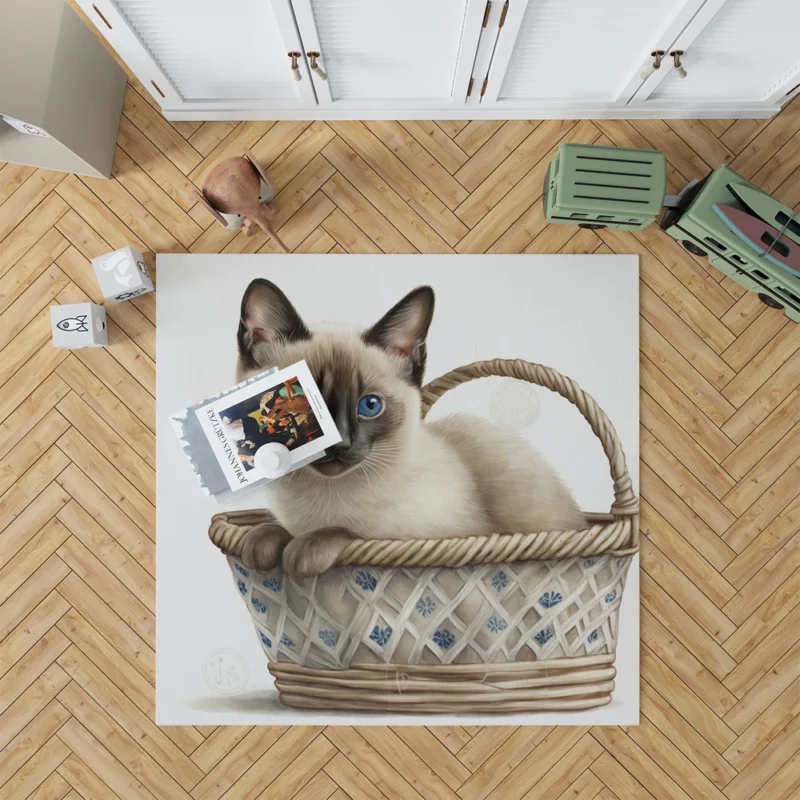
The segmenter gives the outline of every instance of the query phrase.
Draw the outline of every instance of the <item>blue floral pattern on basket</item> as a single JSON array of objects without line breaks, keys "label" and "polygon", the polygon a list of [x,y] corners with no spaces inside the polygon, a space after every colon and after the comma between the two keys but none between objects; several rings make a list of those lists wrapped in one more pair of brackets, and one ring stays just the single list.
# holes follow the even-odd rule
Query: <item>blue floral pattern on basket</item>
[{"label": "blue floral pattern on basket", "polygon": [[539,603],[545,608],[550,608],[560,603],[564,597],[558,592],[546,592],[539,598]]},{"label": "blue floral pattern on basket", "polygon": [[589,642],[593,642],[597,640],[599,635],[598,631],[594,630],[588,635],[587,639]]},{"label": "blue floral pattern on basket", "polygon": [[598,559],[594,558],[589,558],[584,561],[584,565],[586,568],[590,568],[596,564]]},{"label": "blue floral pattern on basket", "polygon": [[496,633],[500,632],[507,628],[507,623],[504,619],[494,616],[490,616],[488,620],[486,626],[491,632]]},{"label": "blue floral pattern on basket", "polygon": [[440,631],[436,631],[433,635],[433,642],[444,650],[449,649],[453,644],[455,640],[455,637],[447,628]]},{"label": "blue floral pattern on basket", "polygon": [[266,614],[267,610],[267,606],[259,598],[254,595],[251,599],[251,603],[256,610],[262,614]]},{"label": "blue floral pattern on basket", "polygon": [[508,583],[508,579],[504,571],[500,570],[493,576],[492,581],[492,585],[498,592],[502,589],[506,587]]},{"label": "blue floral pattern on basket", "polygon": [[430,616],[436,608],[436,603],[431,597],[427,596],[424,598],[420,598],[417,602],[415,607],[417,612],[421,614],[424,618]]},{"label": "blue floral pattern on basket", "polygon": [[334,647],[338,640],[339,635],[337,631],[327,629],[319,631],[318,635],[320,639],[326,646],[330,647]]},{"label": "blue floral pattern on basket", "polygon": [[545,628],[537,633],[534,638],[536,642],[540,645],[546,644],[549,640],[553,638],[553,631],[549,628]]},{"label": "blue floral pattern on basket", "polygon": [[245,577],[246,577],[250,574],[249,573],[241,564],[237,563],[235,565],[236,569],[239,573]]},{"label": "blue floral pattern on basket", "polygon": [[383,628],[376,624],[369,636],[369,638],[381,646],[385,645],[390,639],[392,631],[391,627],[387,626]]},{"label": "blue floral pattern on basket", "polygon": [[262,642],[267,648],[271,648],[272,647],[272,643],[271,639],[262,632],[259,632],[259,635]]},{"label": "blue floral pattern on basket", "polygon": [[604,599],[606,603],[610,603],[612,602],[616,599],[617,593],[616,591],[612,591],[607,594],[606,594]]},{"label": "blue floral pattern on basket", "polygon": [[275,577],[271,577],[266,579],[262,582],[263,586],[269,590],[275,593],[279,593],[281,589],[281,581]]},{"label": "blue floral pattern on basket", "polygon": [[293,641],[288,637],[284,635],[284,636],[281,637],[280,643],[285,646],[288,647],[294,647],[295,645]]},{"label": "blue floral pattern on basket", "polygon": [[242,595],[246,594],[247,590],[246,584],[241,579],[237,579],[237,587],[240,592]]},{"label": "blue floral pattern on basket", "polygon": [[377,579],[367,570],[359,570],[355,577],[356,582],[359,587],[365,591],[375,591],[377,584]]}]

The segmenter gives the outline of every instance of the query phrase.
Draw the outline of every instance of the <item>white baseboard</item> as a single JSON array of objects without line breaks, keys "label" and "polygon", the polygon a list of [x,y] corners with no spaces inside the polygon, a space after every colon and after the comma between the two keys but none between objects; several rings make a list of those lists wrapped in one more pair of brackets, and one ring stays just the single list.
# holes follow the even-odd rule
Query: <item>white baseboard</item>
[{"label": "white baseboard", "polygon": [[256,109],[221,109],[212,105],[162,109],[164,116],[170,121],[243,120],[386,120],[423,119],[427,120],[484,119],[764,119],[772,117],[780,111],[780,105],[748,104],[659,105],[650,103],[646,107],[601,105],[595,106],[545,106],[514,109],[482,109],[477,106],[438,109],[432,108],[397,108],[383,109],[366,107],[345,109],[326,108]]}]

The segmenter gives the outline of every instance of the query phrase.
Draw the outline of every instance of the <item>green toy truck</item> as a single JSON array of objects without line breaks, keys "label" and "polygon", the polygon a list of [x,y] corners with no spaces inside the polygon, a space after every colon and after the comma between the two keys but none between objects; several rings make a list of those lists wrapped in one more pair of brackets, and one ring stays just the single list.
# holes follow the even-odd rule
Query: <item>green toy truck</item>
[{"label": "green toy truck", "polygon": [[682,195],[679,207],[667,209],[660,226],[667,234],[681,242],[688,251],[698,256],[707,256],[712,265],[749,290],[757,293],[762,302],[771,307],[785,310],[786,315],[795,322],[800,322],[800,277],[759,256],[723,222],[711,207],[716,203],[746,210],[726,188],[727,184],[740,184],[762,191],[724,164],[716,169]]},{"label": "green toy truck", "polygon": [[[592,229],[609,228],[638,231],[654,221],[667,206],[659,227],[695,256],[708,257],[711,264],[745,288],[758,294],[759,299],[770,307],[783,310],[792,321],[800,323],[800,274],[776,264],[773,259],[761,255],[725,223],[713,206],[732,208],[751,213],[727,187],[750,187],[766,197],[765,193],[724,164],[701,180],[693,180],[676,196],[666,195],[666,159],[661,151],[618,148],[589,145],[562,144],[548,167],[544,185],[543,198],[547,221],[556,224],[573,224]],[[793,213],[782,213],[793,228],[772,233],[795,248],[800,244]]]}]

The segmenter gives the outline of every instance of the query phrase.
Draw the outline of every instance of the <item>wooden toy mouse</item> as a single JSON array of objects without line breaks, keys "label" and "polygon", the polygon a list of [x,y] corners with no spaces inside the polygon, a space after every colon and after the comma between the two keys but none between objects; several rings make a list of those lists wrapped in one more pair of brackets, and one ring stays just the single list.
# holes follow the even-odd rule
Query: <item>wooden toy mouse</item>
[{"label": "wooden toy mouse", "polygon": [[275,241],[281,252],[288,253],[288,249],[272,228],[269,221],[276,212],[270,204],[275,195],[275,190],[266,173],[251,152],[246,149],[244,156],[225,159],[214,167],[206,178],[200,198],[212,215],[224,226],[230,229],[243,228],[247,236],[254,235],[258,226]]}]

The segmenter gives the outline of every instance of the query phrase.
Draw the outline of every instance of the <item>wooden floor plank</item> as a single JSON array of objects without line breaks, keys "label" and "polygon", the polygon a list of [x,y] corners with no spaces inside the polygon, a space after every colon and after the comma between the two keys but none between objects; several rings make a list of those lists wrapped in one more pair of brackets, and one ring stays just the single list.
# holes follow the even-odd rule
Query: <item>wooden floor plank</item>
[{"label": "wooden floor plank", "polygon": [[37,169],[31,166],[9,163],[0,167],[0,205],[6,201]]},{"label": "wooden floor plank", "polygon": [[6,274],[0,281],[0,314],[3,314],[16,298],[30,287],[67,247],[68,243],[64,238],[55,228],[50,228],[18,262],[14,270]]},{"label": "wooden floor plank", "polygon": [[31,796],[36,789],[40,787],[69,755],[71,751],[58,737],[54,736],[45,742],[7,783],[2,791],[9,797],[18,797],[22,798]]},{"label": "wooden floor plank", "polygon": [[0,244],[0,275],[5,274],[27,253],[36,245],[39,241],[59,220],[69,209],[67,203],[56,193],[52,191]]},{"label": "wooden floor plank", "polygon": [[117,145],[141,168],[185,211],[189,211],[198,201],[197,189],[190,179],[165,155],[152,143],[150,139],[123,114],[120,121]]},{"label": "wooden floor plank", "polygon": [[367,128],[390,149],[411,172],[437,196],[451,211],[468,197],[468,191],[440,165],[403,127],[399,122],[381,120],[366,122]]},{"label": "wooden floor plank", "polygon": [[84,728],[101,743],[116,760],[139,778],[144,786],[156,797],[173,797],[177,800],[189,800],[190,795],[184,791],[167,769],[163,767],[142,748],[108,713],[73,680],[58,696],[59,701]]},{"label": "wooden floor plank", "polygon": [[[106,796],[110,791],[113,796],[135,800],[155,800],[154,796],[129,772],[120,763],[74,716],[59,730],[58,737],[72,751],[72,755],[64,763],[70,765],[59,773],[69,782],[78,787],[80,795],[84,793],[83,785],[88,785],[89,795]],[[98,794],[105,790],[105,794]]]},{"label": "wooden floor plank", "polygon": [[400,122],[403,126],[435,158],[452,174],[456,172],[470,157],[448,136],[444,133],[440,125],[434,122],[421,120],[417,121],[406,120]]},{"label": "wooden floor plank", "polygon": [[129,83],[125,95],[123,114],[166,156],[187,176],[202,160],[201,156]]},{"label": "wooden floor plank", "polygon": [[360,123],[337,123],[332,126],[339,136],[328,145],[323,152],[332,165],[346,177],[419,248],[447,253],[467,230],[462,222],[434,195],[367,129]]},{"label": "wooden floor plank", "polygon": [[57,591],[73,608],[92,621],[92,625],[113,645],[121,656],[153,685],[155,681],[155,655],[153,649],[111,608],[102,589],[99,585],[100,595],[90,587],[73,571],[58,584]]},{"label": "wooden floor plank", "polygon": [[[559,141],[569,133],[573,135],[576,127],[573,121],[545,121],[536,128],[511,155],[483,180],[464,203],[456,209],[456,214],[472,229],[509,194],[520,181],[524,179],[534,165],[538,164],[552,152]],[[596,133],[596,129],[587,129],[590,136]],[[537,188],[541,188],[541,180]]]},{"label": "wooden floor plank", "polygon": [[45,170],[37,170],[6,200],[0,206],[0,243],[50,194],[50,192],[64,180],[64,174]]},{"label": "wooden floor plank", "polygon": [[112,172],[113,177],[151,214],[158,219],[170,219],[169,231],[184,247],[188,247],[203,231],[201,227],[143,170],[121,149],[117,147]]}]

